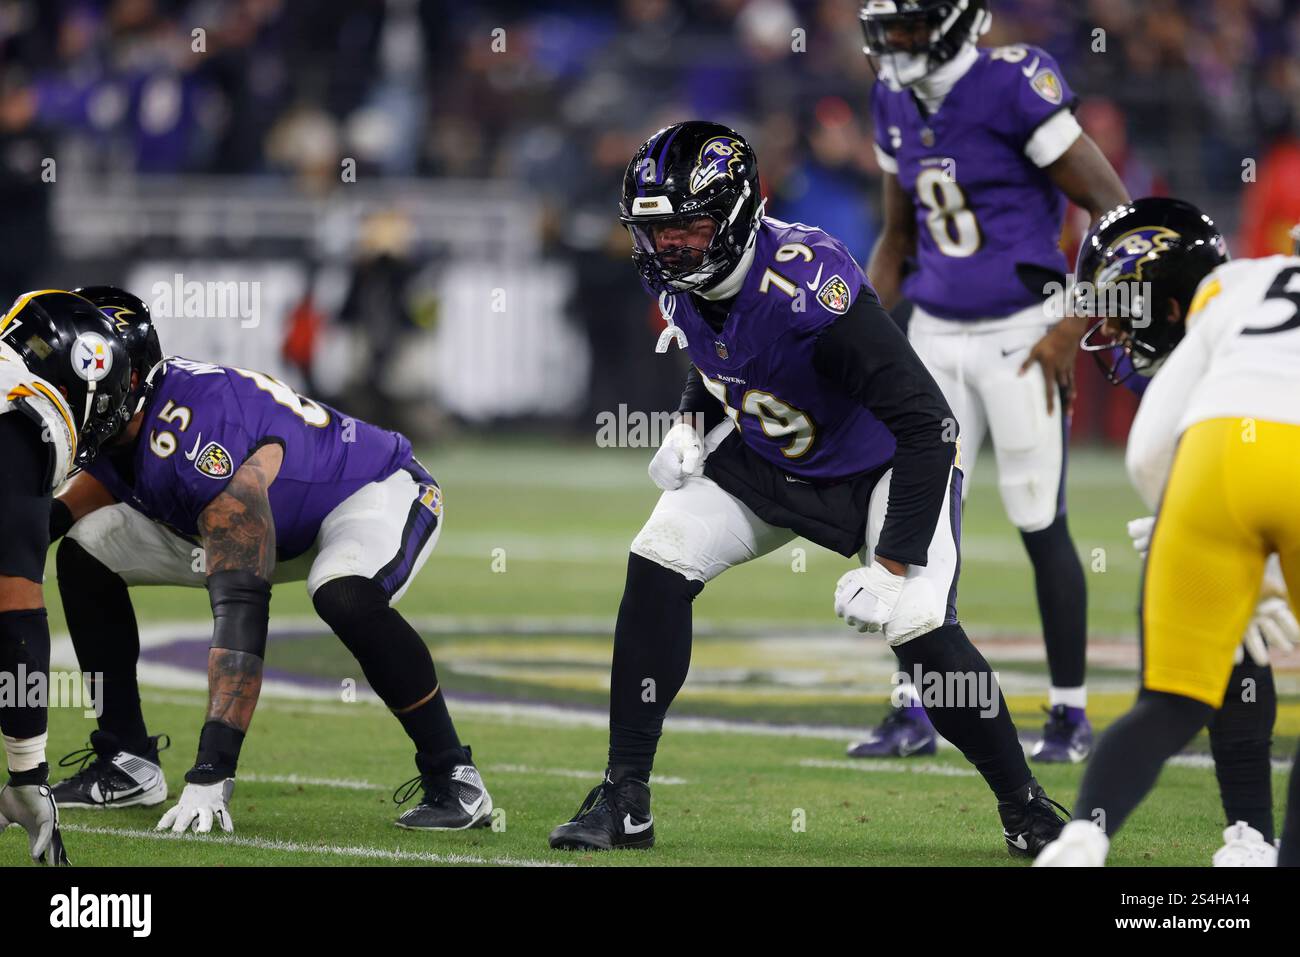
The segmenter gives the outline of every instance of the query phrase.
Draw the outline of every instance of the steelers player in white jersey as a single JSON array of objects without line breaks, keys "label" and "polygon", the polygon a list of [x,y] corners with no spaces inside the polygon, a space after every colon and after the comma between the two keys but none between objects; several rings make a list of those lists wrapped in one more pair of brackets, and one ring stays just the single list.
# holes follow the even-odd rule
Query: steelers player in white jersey
[{"label": "steelers player in white jersey", "polygon": [[[1160,363],[1130,433],[1126,461],[1130,478],[1149,505],[1159,503],[1142,588],[1141,623],[1142,656],[1141,689],[1136,703],[1101,739],[1081,786],[1072,822],[1036,861],[1043,866],[1097,866],[1104,863],[1113,836],[1153,786],[1165,761],[1186,746],[1222,705],[1240,639],[1257,606],[1266,563],[1276,554],[1291,597],[1300,589],[1300,321],[1300,257],[1286,255],[1228,263],[1218,227],[1195,206],[1173,199],[1149,199],[1116,208],[1089,233],[1080,256],[1079,279],[1104,286],[1131,283],[1133,310],[1109,313],[1105,325],[1139,368]],[[1300,865],[1300,770],[1293,769],[1278,864]]]},{"label": "steelers player in white jersey", "polygon": [[73,472],[92,461],[101,447],[119,433],[130,417],[132,395],[126,351],[109,319],[86,298],[61,290],[44,290],[22,294],[0,320],[0,675],[28,693],[0,700],[0,722],[9,776],[0,793],[0,832],[15,824],[27,832],[30,856],[38,863],[52,865],[69,863],[59,830],[58,812],[48,784],[47,740],[50,638],[42,588],[49,537],[48,527],[52,492]]}]

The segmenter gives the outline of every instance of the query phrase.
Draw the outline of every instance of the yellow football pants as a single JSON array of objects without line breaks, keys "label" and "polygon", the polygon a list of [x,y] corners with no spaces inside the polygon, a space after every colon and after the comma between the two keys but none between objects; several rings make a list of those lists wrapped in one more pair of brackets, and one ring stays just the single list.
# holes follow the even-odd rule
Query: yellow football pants
[{"label": "yellow football pants", "polygon": [[1275,551],[1279,554],[1294,611],[1300,594],[1300,426],[1245,418],[1220,418],[1196,423],[1182,435],[1156,521],[1143,583],[1143,688],[1182,695],[1220,708],[1226,692],[1236,650],[1255,609],[1266,558]]}]

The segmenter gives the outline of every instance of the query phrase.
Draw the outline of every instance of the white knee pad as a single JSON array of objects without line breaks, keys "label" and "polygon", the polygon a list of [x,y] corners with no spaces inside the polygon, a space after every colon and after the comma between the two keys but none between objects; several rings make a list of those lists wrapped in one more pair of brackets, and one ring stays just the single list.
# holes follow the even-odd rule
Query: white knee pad
[{"label": "white knee pad", "polygon": [[657,509],[634,539],[630,548],[631,552],[694,581],[707,582],[722,569],[711,568],[716,562],[707,555],[712,537],[710,528],[704,520],[686,511]]},{"label": "white knee pad", "polygon": [[1057,516],[1061,476],[1059,470],[1048,473],[1045,469],[1040,475],[1032,472],[1007,469],[999,477],[999,487],[1006,512],[1013,525],[1023,532],[1041,531],[1051,525]]}]

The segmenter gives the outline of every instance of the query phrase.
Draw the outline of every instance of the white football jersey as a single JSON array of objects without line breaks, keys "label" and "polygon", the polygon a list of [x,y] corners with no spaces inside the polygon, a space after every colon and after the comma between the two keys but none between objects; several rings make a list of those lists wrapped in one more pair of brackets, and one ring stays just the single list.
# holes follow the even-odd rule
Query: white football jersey
[{"label": "white football jersey", "polygon": [[0,339],[0,414],[12,411],[20,411],[39,424],[52,452],[47,480],[47,490],[52,491],[65,481],[73,465],[77,442],[73,414],[58,390],[47,381],[29,371],[18,354],[4,341]]},{"label": "white football jersey", "polygon": [[1216,418],[1242,418],[1300,425],[1300,256],[1279,256],[1233,261],[1217,268],[1202,281],[1189,308],[1186,335],[1156,374],[1145,393],[1130,433],[1126,457],[1130,477],[1149,506],[1156,507],[1167,478],[1178,437],[1193,424]]}]

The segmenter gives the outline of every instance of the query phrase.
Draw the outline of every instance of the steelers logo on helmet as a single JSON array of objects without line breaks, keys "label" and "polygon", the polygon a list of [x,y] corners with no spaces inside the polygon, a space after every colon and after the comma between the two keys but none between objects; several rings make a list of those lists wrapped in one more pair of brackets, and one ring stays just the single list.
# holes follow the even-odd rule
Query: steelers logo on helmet
[{"label": "steelers logo on helmet", "polygon": [[112,369],[113,357],[112,351],[107,341],[99,334],[92,332],[84,332],[79,334],[73,344],[71,360],[74,372],[85,381],[93,383],[103,380]]}]

